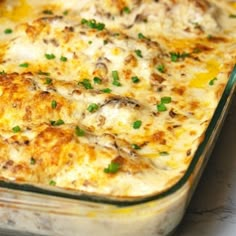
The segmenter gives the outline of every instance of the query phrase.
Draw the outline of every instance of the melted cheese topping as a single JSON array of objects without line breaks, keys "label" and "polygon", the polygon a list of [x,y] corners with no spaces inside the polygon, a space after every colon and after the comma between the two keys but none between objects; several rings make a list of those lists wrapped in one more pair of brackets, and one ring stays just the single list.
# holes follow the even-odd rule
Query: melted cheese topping
[{"label": "melted cheese topping", "polygon": [[1,24],[0,32],[0,177],[10,181],[44,185],[55,185],[62,188],[112,196],[133,197],[159,193],[169,188],[183,176],[198,146],[215,110],[231,71],[235,63],[236,51],[234,7],[230,2],[183,0],[179,1],[169,0],[154,1],[150,0],[94,1],[49,1],[25,0],[11,1],[5,0],[0,3]]}]

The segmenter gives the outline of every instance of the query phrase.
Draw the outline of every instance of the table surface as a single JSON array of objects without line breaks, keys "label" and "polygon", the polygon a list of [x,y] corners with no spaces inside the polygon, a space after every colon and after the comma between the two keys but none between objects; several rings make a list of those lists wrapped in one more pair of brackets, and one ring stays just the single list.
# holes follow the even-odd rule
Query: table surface
[{"label": "table surface", "polygon": [[236,236],[236,95],[235,93],[229,113],[226,119],[218,140],[205,170],[183,220],[174,235],[175,236]]}]

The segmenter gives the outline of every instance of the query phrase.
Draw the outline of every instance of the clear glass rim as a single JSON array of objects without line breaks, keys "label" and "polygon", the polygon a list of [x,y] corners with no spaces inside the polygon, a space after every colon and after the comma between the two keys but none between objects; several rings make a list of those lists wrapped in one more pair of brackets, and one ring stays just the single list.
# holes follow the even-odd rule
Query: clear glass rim
[{"label": "clear glass rim", "polygon": [[90,194],[77,191],[65,190],[57,188],[53,189],[47,189],[40,187],[35,186],[28,184],[23,184],[8,182],[4,180],[0,180],[0,187],[15,190],[29,192],[33,194],[42,194],[47,195],[51,197],[60,197],[72,200],[80,200],[92,203],[100,203],[113,205],[122,207],[127,206],[137,205],[160,199],[168,196],[179,190],[183,186],[184,186],[194,171],[205,149],[208,144],[210,139],[213,132],[217,126],[218,121],[221,117],[228,99],[231,94],[232,94],[236,84],[236,65],[235,65],[229,77],[229,79],[226,85],[223,93],[216,109],[209,125],[205,133],[205,137],[201,143],[198,147],[184,175],[173,185],[168,189],[160,193],[147,196],[139,197],[135,198],[123,198],[100,195]]}]

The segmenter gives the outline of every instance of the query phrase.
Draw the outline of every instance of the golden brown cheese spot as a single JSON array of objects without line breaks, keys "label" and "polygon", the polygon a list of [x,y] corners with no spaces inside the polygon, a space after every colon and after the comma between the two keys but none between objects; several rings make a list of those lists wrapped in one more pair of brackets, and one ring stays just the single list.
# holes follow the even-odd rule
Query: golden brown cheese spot
[{"label": "golden brown cheese spot", "polygon": [[41,181],[49,183],[50,178],[56,175],[59,170],[68,163],[69,159],[69,155],[62,155],[64,154],[63,150],[69,145],[73,138],[73,134],[67,131],[58,128],[48,127],[36,136],[35,140],[32,143],[32,149],[33,151],[32,156],[35,158],[38,170],[37,173],[40,174],[38,177]]},{"label": "golden brown cheese spot", "polygon": [[156,132],[154,135],[153,133],[152,139],[153,141],[163,145],[165,145],[167,141],[166,142],[165,135],[166,135],[164,131],[160,131]]},{"label": "golden brown cheese spot", "polygon": [[150,163],[145,162],[140,160],[139,162],[133,161],[133,160],[129,158],[125,158],[121,156],[117,156],[113,161],[114,163],[118,163],[121,171],[128,172],[130,174],[135,174],[144,172],[151,168],[151,167]]},{"label": "golden brown cheese spot", "polygon": [[217,99],[220,99],[223,93],[225,88],[225,84],[220,84],[217,89],[217,90],[215,94]]},{"label": "golden brown cheese spot", "polygon": [[131,67],[136,67],[137,65],[137,58],[132,54],[130,55],[128,55],[125,60],[125,64]]},{"label": "golden brown cheese spot", "polygon": [[181,87],[176,87],[171,90],[178,95],[183,96],[186,90],[187,89],[183,86],[179,86]]},{"label": "golden brown cheese spot", "polygon": [[[70,103],[62,97],[55,93],[46,91],[42,91],[38,90],[37,86],[37,82],[33,80],[32,75],[21,75],[14,74],[10,75],[4,75],[0,77],[0,88],[2,88],[2,92],[1,99],[7,103],[0,103],[1,117],[2,123],[9,119],[8,118],[9,114],[13,115],[11,120],[8,121],[10,126],[6,126],[5,128],[11,129],[13,124],[24,121],[26,126],[32,123],[50,122],[48,121],[53,120],[57,120],[62,118],[60,114],[63,110],[64,114],[68,116],[72,116],[72,108]],[[53,100],[56,104],[55,108],[52,104]],[[4,126],[4,123],[0,124]],[[10,103],[6,101],[11,101]]]},{"label": "golden brown cheese spot", "polygon": [[6,51],[7,49],[7,44],[3,43],[0,43],[0,63],[3,63],[4,62],[4,58],[3,60]]},{"label": "golden brown cheese spot", "polygon": [[190,110],[193,111],[199,108],[200,107],[200,103],[197,101],[192,101],[190,104]]}]

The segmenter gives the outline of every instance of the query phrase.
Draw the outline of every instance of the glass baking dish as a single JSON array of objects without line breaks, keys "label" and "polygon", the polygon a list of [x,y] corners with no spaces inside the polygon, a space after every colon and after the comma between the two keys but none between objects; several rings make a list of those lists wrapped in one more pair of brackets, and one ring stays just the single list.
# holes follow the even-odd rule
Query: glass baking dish
[{"label": "glass baking dish", "polygon": [[236,66],[231,74],[220,101],[216,109],[213,117],[206,131],[205,136],[202,142],[199,146],[187,170],[182,178],[168,190],[157,195],[139,198],[124,199],[90,195],[69,191],[63,191],[54,187],[45,189],[44,187],[38,186],[25,185],[0,181],[0,231],[6,235],[42,235],[93,236],[97,235],[108,236],[142,236],[146,235],[151,236],[161,236],[170,234],[175,228],[181,220],[204,168],[215,143],[219,132],[225,118],[232,99],[235,88],[236,76]]}]

